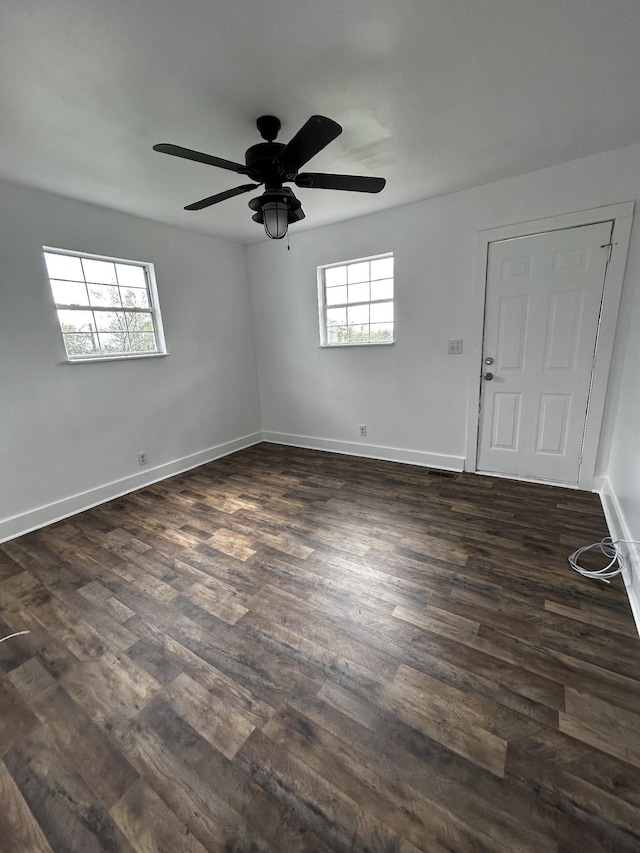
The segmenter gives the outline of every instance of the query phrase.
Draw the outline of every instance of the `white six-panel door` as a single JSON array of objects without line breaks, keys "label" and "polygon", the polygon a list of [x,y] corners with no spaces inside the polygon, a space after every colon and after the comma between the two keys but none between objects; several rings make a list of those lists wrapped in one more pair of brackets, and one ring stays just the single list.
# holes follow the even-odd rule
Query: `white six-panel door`
[{"label": "white six-panel door", "polygon": [[480,423],[477,471],[573,485],[578,483],[584,432],[606,270],[613,225],[612,221],[490,243],[488,256],[482,374]]}]

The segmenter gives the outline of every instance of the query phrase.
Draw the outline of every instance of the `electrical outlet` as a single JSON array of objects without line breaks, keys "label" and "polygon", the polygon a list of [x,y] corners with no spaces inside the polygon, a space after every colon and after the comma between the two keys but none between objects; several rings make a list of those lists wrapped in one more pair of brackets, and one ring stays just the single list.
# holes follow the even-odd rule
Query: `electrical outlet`
[{"label": "electrical outlet", "polygon": [[448,345],[448,354],[463,354],[463,340],[457,339],[459,340],[449,340]]},{"label": "electrical outlet", "polygon": [[148,456],[147,452],[142,452],[138,453],[138,460],[139,466],[144,466],[148,464]]},{"label": "electrical outlet", "polygon": [[367,435],[367,426],[365,425],[360,425],[359,430],[360,437],[366,437]]}]

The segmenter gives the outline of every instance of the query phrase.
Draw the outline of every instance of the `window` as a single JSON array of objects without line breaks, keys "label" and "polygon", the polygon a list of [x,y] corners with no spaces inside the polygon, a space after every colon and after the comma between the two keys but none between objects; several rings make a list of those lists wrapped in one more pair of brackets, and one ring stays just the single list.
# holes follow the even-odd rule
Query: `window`
[{"label": "window", "polygon": [[44,247],[44,258],[67,354],[70,361],[148,356],[164,354],[165,349],[152,264],[142,263],[77,253]]},{"label": "window", "polygon": [[392,343],[394,339],[394,255],[388,254],[379,256],[319,267],[318,276],[321,345],[330,346]]}]

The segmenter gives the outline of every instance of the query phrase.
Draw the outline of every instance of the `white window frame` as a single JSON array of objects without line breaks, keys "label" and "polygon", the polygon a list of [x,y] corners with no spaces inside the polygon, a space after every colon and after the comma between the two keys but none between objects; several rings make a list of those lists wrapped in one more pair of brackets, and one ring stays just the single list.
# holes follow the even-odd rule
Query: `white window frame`
[{"label": "white window frame", "polygon": [[[43,260],[45,272],[50,289],[59,323],[60,318],[57,312],[61,310],[68,311],[114,312],[115,307],[86,304],[63,304],[56,301],[54,297],[45,257],[45,253],[60,255],[94,261],[102,261],[115,264],[134,266],[143,270],[146,283],[146,290],[149,307],[139,307],[129,306],[119,309],[126,314],[142,313],[150,315],[156,343],[156,349],[151,351],[111,352],[100,350],[92,354],[73,355],[67,352],[64,333],[61,324],[60,328],[67,362],[74,364],[159,357],[168,355],[160,311],[154,267],[152,263],[87,253],[47,246],[43,246]],[[87,286],[92,282],[87,282],[86,277],[83,283]]]},{"label": "white window frame", "polygon": [[[395,259],[392,251],[380,254],[322,265],[317,268],[318,303],[319,315],[320,344],[321,348],[371,346],[391,346],[395,341]],[[325,275],[326,270],[338,267],[349,266],[365,262],[369,262],[389,258],[394,259],[393,294],[392,299],[387,298],[375,300],[370,299],[362,302],[347,302],[328,306],[326,298]],[[369,306],[390,301],[393,305],[394,311],[392,338],[388,340],[348,341],[333,342],[328,340],[327,329],[327,308],[345,308],[365,305]]]}]

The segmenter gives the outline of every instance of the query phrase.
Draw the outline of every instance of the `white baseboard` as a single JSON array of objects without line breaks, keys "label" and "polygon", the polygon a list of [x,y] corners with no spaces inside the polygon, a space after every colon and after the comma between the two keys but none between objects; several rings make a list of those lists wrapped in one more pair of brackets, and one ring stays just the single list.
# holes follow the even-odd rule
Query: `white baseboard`
[{"label": "white baseboard", "polygon": [[[634,538],[631,534],[625,521],[623,513],[609,478],[605,476],[602,480],[602,484],[599,493],[604,514],[611,537],[615,540],[620,539],[630,540]],[[640,554],[637,545],[624,545],[624,553],[627,558],[627,564],[622,574],[631,608],[639,636],[640,634]]]},{"label": "white baseboard", "polygon": [[268,431],[262,431],[263,441],[278,444],[355,456],[377,459],[383,461],[390,461],[458,472],[463,471],[464,457],[431,453],[420,451],[373,445],[357,442],[347,442],[308,436],[295,435]]},{"label": "white baseboard", "polygon": [[147,469],[142,472],[102,485],[98,487],[51,503],[0,521],[0,543],[4,542],[91,508],[141,488],[259,443],[263,440],[262,432],[256,432],[159,466]]}]

